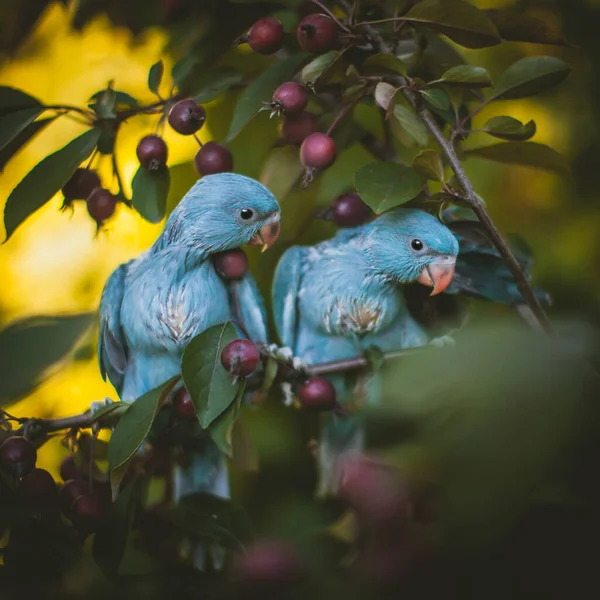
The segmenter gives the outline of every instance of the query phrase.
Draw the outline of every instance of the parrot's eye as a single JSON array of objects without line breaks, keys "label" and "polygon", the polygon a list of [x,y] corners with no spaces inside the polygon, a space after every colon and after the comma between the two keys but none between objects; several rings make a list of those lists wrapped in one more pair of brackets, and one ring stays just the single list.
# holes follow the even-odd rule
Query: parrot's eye
[{"label": "parrot's eye", "polygon": [[423,249],[423,244],[421,240],[417,239],[413,239],[411,242],[411,246],[414,250],[419,251]]},{"label": "parrot's eye", "polygon": [[249,209],[242,209],[240,213],[241,218],[245,220],[251,219],[253,216],[253,211]]}]

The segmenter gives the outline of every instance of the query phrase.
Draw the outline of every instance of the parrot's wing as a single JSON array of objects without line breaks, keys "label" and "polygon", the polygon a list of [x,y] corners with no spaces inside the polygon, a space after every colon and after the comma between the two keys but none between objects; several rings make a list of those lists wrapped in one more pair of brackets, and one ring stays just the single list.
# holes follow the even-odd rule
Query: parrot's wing
[{"label": "parrot's wing", "polygon": [[100,316],[100,328],[98,344],[98,355],[101,373],[104,380],[108,378],[120,394],[127,363],[127,346],[122,332],[120,315],[125,285],[126,276],[129,263],[124,263],[113,272],[105,285],[102,295],[99,312]]},{"label": "parrot's wing", "polygon": [[231,313],[235,318],[240,317],[252,340],[255,341],[267,342],[267,315],[264,300],[255,280],[249,272],[248,272],[241,281],[232,282],[231,307]]},{"label": "parrot's wing", "polygon": [[277,332],[282,343],[294,350],[297,340],[298,311],[297,306],[298,295],[301,287],[303,268],[309,252],[309,247],[294,246],[286,251],[280,259],[275,272],[272,291],[273,309]]}]

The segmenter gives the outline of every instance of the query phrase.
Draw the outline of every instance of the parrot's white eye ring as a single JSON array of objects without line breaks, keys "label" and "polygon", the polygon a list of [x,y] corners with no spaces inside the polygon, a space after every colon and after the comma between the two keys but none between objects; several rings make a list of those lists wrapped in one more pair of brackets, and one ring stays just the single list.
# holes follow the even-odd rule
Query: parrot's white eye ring
[{"label": "parrot's white eye ring", "polygon": [[253,212],[251,209],[242,209],[240,213],[241,218],[245,220],[248,220],[252,218],[254,213]]},{"label": "parrot's white eye ring", "polygon": [[415,251],[419,251],[423,249],[423,243],[421,240],[417,239],[413,239],[411,242],[411,246]]}]

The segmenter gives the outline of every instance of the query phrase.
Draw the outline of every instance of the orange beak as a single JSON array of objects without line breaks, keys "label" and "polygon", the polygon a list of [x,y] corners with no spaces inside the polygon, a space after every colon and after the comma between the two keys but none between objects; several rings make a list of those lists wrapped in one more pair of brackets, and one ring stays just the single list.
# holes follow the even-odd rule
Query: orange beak
[{"label": "orange beak", "polygon": [[280,222],[278,220],[262,226],[252,239],[248,243],[251,245],[262,245],[261,253],[263,252],[273,245],[278,238],[280,231]]},{"label": "orange beak", "polygon": [[423,270],[417,281],[422,284],[433,288],[431,295],[436,295],[444,291],[451,284],[455,269],[455,262],[454,258],[445,257],[444,259],[426,266]]}]

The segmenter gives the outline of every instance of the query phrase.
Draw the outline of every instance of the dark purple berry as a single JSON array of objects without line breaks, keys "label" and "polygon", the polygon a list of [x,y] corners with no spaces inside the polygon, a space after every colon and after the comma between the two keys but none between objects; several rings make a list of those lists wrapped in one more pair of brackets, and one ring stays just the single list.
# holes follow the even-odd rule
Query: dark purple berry
[{"label": "dark purple berry", "polygon": [[305,168],[318,170],[325,169],[334,163],[337,155],[336,145],[332,138],[323,133],[318,132],[312,134],[305,139],[301,146],[300,153],[300,159]]},{"label": "dark purple berry", "polygon": [[229,250],[215,254],[213,259],[215,268],[218,274],[225,280],[239,280],[246,274],[248,267],[248,261],[245,252],[240,248]]},{"label": "dark purple berry", "polygon": [[93,191],[101,186],[101,180],[95,171],[83,168],[78,168],[70,179],[61,190],[66,200],[72,200],[79,199],[86,200]]},{"label": "dark purple berry", "polygon": [[84,477],[83,473],[80,470],[76,465],[74,455],[70,455],[65,458],[61,464],[60,469],[60,476],[63,481],[67,481],[73,479],[80,479]]},{"label": "dark purple berry", "polygon": [[64,514],[68,517],[72,512],[72,508],[76,500],[80,497],[90,495],[89,482],[82,479],[73,479],[65,482],[59,493],[60,506]]},{"label": "dark purple berry", "polygon": [[319,124],[318,117],[309,111],[303,111],[297,114],[292,114],[288,115],[284,114],[279,127],[279,132],[282,139],[289,144],[300,144],[311,134],[318,132],[319,128]]},{"label": "dark purple berry", "polygon": [[284,541],[271,541],[269,542],[260,542],[248,548],[244,555],[238,561],[236,567],[237,578],[247,585],[256,586],[288,585],[298,583],[306,574],[306,564],[292,545]]},{"label": "dark purple berry", "polygon": [[339,28],[333,19],[326,15],[320,14],[311,14],[303,18],[297,29],[297,35],[298,43],[304,51],[315,53],[322,53],[332,49],[337,43],[339,32]]},{"label": "dark purple berry", "polygon": [[76,499],[72,506],[71,511],[70,520],[77,531],[84,534],[89,534],[95,532],[98,528],[101,522],[103,515],[103,508],[100,499],[94,495],[82,495]]},{"label": "dark purple berry", "polygon": [[247,37],[248,44],[255,52],[267,55],[272,54],[280,49],[282,45],[284,36],[283,26],[281,22],[272,18],[262,18],[255,23],[248,32]]},{"label": "dark purple berry", "polygon": [[335,201],[333,207],[333,221],[340,227],[355,227],[363,224],[369,220],[373,213],[369,206],[367,206],[358,194],[351,193],[347,193],[338,197]]},{"label": "dark purple berry", "polygon": [[320,411],[333,410],[336,406],[336,394],[335,389],[329,381],[321,377],[311,377],[299,386],[296,393],[301,404],[304,408]]},{"label": "dark purple berry", "polygon": [[34,469],[37,458],[37,451],[35,447],[31,442],[20,436],[14,436],[5,440],[0,447],[0,465],[5,472],[15,477],[21,477],[29,473]]},{"label": "dark purple berry", "polygon": [[103,188],[97,188],[88,198],[86,202],[88,212],[98,225],[100,224],[113,215],[116,207],[116,199],[111,192]]},{"label": "dark purple berry", "polygon": [[57,497],[57,486],[52,476],[47,470],[36,468],[29,473],[23,476],[18,488],[18,493],[19,499],[29,506],[44,508],[48,508],[53,505]]},{"label": "dark purple berry", "polygon": [[166,144],[162,138],[156,135],[148,135],[141,139],[138,144],[136,151],[138,159],[143,169],[147,171],[158,171],[165,167],[168,156],[168,149]]},{"label": "dark purple berry", "polygon": [[195,409],[189,392],[186,387],[181,387],[176,393],[173,402],[173,408],[177,416],[185,420],[197,420]]},{"label": "dark purple berry", "polygon": [[248,340],[241,339],[237,339],[226,345],[221,354],[221,362],[224,368],[232,375],[245,377],[251,374],[256,368],[260,360],[260,354],[258,349],[255,344]]},{"label": "dark purple berry", "polygon": [[211,141],[203,145],[197,153],[194,159],[196,168],[200,175],[208,175],[226,172],[231,172],[233,169],[233,157],[231,153],[226,147],[215,142]]},{"label": "dark purple berry", "polygon": [[308,102],[309,96],[305,87],[298,83],[294,82],[286,82],[279,87],[274,93],[272,99],[274,110],[281,110],[287,113],[293,114],[301,112],[306,106]]},{"label": "dark purple berry", "polygon": [[[180,101],[173,105],[168,114],[168,121],[170,126],[177,132],[183,135],[191,135],[197,132],[204,124],[206,117],[205,109],[193,99],[189,98]],[[165,163],[166,161],[166,153],[165,155]]]}]

